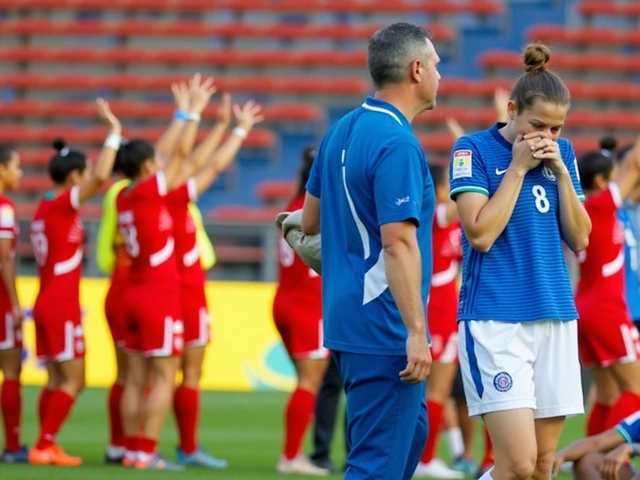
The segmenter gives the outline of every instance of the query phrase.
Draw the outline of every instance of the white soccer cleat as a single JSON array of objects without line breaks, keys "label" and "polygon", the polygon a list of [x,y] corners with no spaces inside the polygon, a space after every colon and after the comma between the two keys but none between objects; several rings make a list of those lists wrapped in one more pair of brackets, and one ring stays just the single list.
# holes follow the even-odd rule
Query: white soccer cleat
[{"label": "white soccer cleat", "polygon": [[434,458],[432,461],[426,464],[422,463],[418,465],[414,474],[415,477],[427,477],[436,479],[453,480],[459,480],[464,478],[464,473],[449,468],[442,460]]},{"label": "white soccer cleat", "polygon": [[276,472],[284,474],[297,474],[319,476],[326,476],[330,474],[329,470],[315,466],[305,455],[299,455],[293,459],[289,460],[284,457],[281,457],[276,467]]}]

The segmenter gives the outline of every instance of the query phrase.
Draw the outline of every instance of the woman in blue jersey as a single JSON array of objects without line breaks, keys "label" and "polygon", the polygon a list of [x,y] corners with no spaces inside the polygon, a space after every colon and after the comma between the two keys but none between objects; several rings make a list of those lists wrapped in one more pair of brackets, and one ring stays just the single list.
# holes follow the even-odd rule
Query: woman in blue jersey
[{"label": "woman in blue jersey", "polygon": [[576,253],[587,246],[591,223],[583,207],[574,151],[570,142],[559,137],[569,109],[569,92],[560,78],[545,68],[552,54],[543,44],[530,44],[524,51],[525,72],[513,86],[508,106],[509,122],[497,124],[489,130],[460,137],[455,144],[450,166],[451,196],[456,202],[463,231],[463,273],[459,313],[459,353],[470,416],[482,416],[489,431],[495,451],[495,466],[482,476],[482,480],[549,479],[556,449],[566,415],[584,413],[578,356],[576,311],[568,272],[563,253],[563,241]]}]

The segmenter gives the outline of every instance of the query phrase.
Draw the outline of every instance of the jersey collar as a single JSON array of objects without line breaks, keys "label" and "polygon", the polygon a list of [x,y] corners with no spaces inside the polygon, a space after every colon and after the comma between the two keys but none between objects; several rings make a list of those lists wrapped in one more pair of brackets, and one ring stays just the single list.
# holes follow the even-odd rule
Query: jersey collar
[{"label": "jersey collar", "polygon": [[362,106],[362,107],[368,110],[386,114],[393,118],[398,124],[406,129],[411,130],[411,125],[404,115],[394,106],[387,102],[368,95],[366,99]]},{"label": "jersey collar", "polygon": [[506,125],[506,123],[500,123],[498,122],[493,125],[490,130],[491,134],[496,140],[496,141],[510,152],[512,151],[513,145],[498,131]]}]

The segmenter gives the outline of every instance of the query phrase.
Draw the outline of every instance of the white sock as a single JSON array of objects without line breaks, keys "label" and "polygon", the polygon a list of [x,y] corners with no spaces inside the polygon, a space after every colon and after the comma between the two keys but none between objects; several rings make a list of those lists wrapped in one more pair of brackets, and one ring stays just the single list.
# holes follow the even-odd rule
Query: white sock
[{"label": "white sock", "polygon": [[445,430],[442,434],[452,459],[456,459],[462,456],[464,452],[464,445],[463,440],[462,433],[461,429],[456,427]]},{"label": "white sock", "polygon": [[110,445],[109,445],[107,449],[107,456],[111,458],[115,458],[122,457],[125,453],[125,448],[123,447],[118,447]]},{"label": "white sock", "polygon": [[491,477],[491,472],[493,468],[490,468],[481,476],[479,480],[493,480],[492,475]]}]

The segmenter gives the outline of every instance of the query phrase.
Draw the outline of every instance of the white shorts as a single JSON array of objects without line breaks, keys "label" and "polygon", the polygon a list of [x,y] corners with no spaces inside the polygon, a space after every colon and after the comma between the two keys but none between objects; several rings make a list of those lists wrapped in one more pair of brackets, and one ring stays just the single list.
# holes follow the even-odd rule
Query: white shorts
[{"label": "white shorts", "polygon": [[546,418],[575,415],[584,413],[577,335],[577,321],[562,322],[558,321],[542,321],[523,323],[515,323],[496,321],[460,321],[459,326],[459,358],[466,398],[470,416],[477,417],[487,413],[524,408],[534,409],[534,418]]}]

